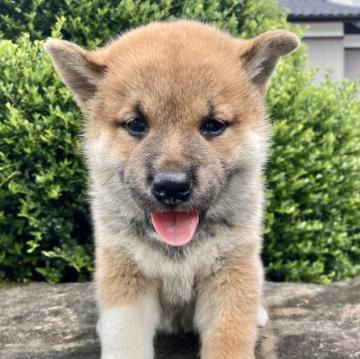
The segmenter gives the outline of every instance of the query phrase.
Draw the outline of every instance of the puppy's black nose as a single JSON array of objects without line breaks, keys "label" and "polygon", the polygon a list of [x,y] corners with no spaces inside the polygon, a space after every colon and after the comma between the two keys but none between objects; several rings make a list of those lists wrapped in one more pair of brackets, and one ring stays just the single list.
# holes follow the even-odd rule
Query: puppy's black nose
[{"label": "puppy's black nose", "polygon": [[191,192],[191,178],[187,173],[178,171],[166,171],[157,173],[154,177],[151,186],[151,191],[154,197],[163,203],[169,205],[174,205],[188,200],[190,196]]}]

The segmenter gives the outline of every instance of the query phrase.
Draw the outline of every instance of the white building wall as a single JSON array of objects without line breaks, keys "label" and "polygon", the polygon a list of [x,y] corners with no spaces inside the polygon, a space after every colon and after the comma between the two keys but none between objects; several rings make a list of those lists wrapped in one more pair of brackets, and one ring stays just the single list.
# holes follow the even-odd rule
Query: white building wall
[{"label": "white building wall", "polygon": [[345,76],[350,79],[355,80],[360,77],[360,48],[353,48],[349,49],[345,49]]},{"label": "white building wall", "polygon": [[309,68],[320,68],[316,78],[317,81],[321,80],[325,75],[328,70],[330,70],[335,80],[342,80],[344,77],[344,54],[343,39],[335,37],[317,38],[313,38],[307,37],[302,40],[308,46],[309,56]]},{"label": "white building wall", "polygon": [[360,6],[360,0],[327,0],[330,2],[342,5],[355,6]]},{"label": "white building wall", "polygon": [[339,80],[346,78],[354,80],[360,77],[360,34],[344,34],[344,27],[342,22],[315,22],[307,24],[297,23],[304,27],[305,32],[302,41],[308,46],[309,58],[309,68],[319,68],[319,73],[317,74],[316,81],[322,80],[329,69],[332,72],[334,79]]}]

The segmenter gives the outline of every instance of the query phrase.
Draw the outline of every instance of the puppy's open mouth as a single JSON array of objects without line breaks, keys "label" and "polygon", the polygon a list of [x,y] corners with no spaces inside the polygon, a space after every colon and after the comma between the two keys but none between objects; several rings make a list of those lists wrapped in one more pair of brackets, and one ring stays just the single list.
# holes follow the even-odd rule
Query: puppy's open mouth
[{"label": "puppy's open mouth", "polygon": [[161,240],[167,244],[171,246],[183,246],[191,241],[195,233],[198,226],[199,220],[199,212],[195,211],[182,212],[178,211],[168,210],[170,211],[158,212],[151,212],[151,220],[155,230]]}]

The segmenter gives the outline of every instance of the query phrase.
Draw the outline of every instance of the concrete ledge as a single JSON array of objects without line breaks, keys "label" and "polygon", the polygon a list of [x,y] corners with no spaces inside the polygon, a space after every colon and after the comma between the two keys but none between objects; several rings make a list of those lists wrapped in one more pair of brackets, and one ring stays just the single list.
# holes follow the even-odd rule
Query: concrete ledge
[{"label": "concrete ledge", "polygon": [[[271,318],[270,324],[259,332],[259,341],[256,354],[258,359],[314,359],[360,359],[360,277],[351,281],[327,286],[316,285],[267,283],[266,296]],[[91,283],[75,283],[56,285],[37,283],[25,286],[0,289],[0,359],[99,359],[100,350],[95,331],[96,311]],[[156,340],[156,359],[198,359],[198,342],[196,337],[190,335],[181,337],[167,337],[159,336]]]}]

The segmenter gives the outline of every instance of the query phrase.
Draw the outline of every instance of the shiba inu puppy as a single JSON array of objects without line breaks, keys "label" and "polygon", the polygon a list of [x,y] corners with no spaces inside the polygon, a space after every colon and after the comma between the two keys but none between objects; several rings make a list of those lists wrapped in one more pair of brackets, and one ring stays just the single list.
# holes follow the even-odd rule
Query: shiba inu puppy
[{"label": "shiba inu puppy", "polygon": [[150,359],[154,357],[153,338],[157,329],[169,332],[196,330],[201,336],[201,359],[253,359],[257,322],[265,322],[266,314],[261,304],[263,273],[260,257],[262,212],[264,199],[262,173],[269,141],[269,130],[264,103],[266,85],[280,57],[293,51],[300,43],[296,35],[284,30],[269,31],[249,40],[239,40],[210,26],[189,20],[164,23],[155,23],[130,31],[99,50],[88,51],[70,42],[49,39],[45,46],[60,76],[72,92],[86,118],[84,147],[91,180],[91,202],[96,244],[96,284],[100,318],[97,329],[101,340],[103,359]]}]

